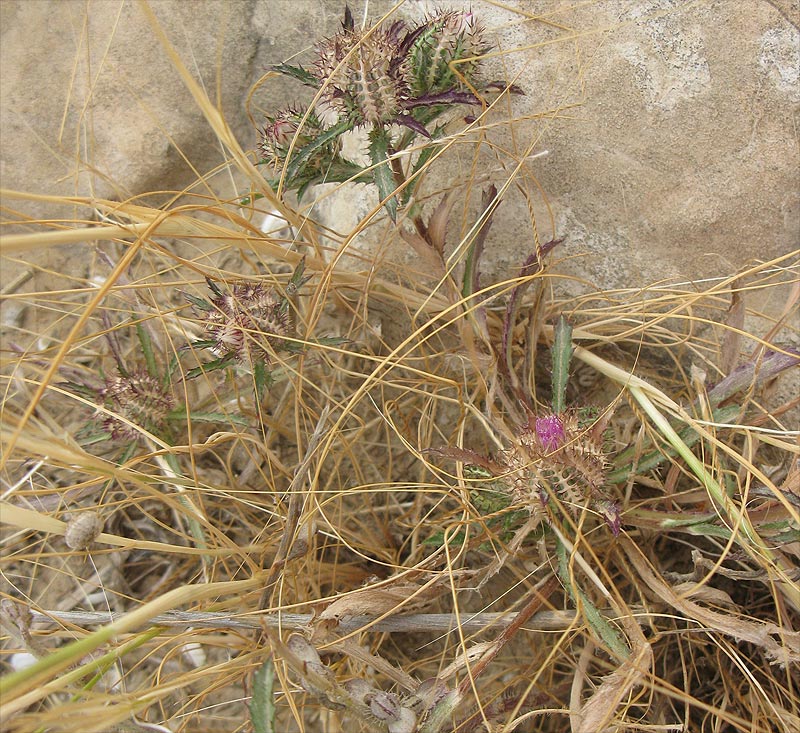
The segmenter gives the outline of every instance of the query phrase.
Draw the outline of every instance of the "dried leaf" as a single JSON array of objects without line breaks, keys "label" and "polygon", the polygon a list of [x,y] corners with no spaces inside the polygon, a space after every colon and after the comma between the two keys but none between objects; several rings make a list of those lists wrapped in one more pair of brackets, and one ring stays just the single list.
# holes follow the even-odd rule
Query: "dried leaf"
[{"label": "dried leaf", "polygon": [[770,622],[750,621],[741,616],[733,616],[716,612],[699,605],[676,593],[653,568],[635,544],[627,538],[621,537],[620,541],[633,567],[640,577],[644,588],[648,588],[662,600],[684,616],[718,633],[729,636],[739,641],[746,641],[763,649],[771,662],[782,666],[800,663],[800,632],[790,630]]},{"label": "dried leaf", "polygon": [[330,604],[319,616],[320,621],[338,621],[342,618],[356,616],[379,616],[397,610],[406,613],[419,608],[420,602],[437,595],[439,591],[432,585],[422,586],[406,580],[393,583],[366,587],[345,594]]},{"label": "dried leaf", "polygon": [[673,586],[673,591],[677,594],[696,601],[701,601],[710,605],[734,609],[738,608],[736,604],[728,593],[720,589],[707,585],[700,585],[695,582],[684,582]]},{"label": "dried leaf", "polygon": [[733,285],[731,304],[725,316],[724,323],[727,327],[723,336],[720,354],[720,370],[726,375],[730,374],[735,367],[739,357],[741,342],[741,335],[744,327],[745,305],[739,290],[741,283],[737,278]]},{"label": "dried leaf", "polygon": [[453,190],[443,197],[430,217],[428,225],[428,233],[431,244],[440,255],[443,254],[446,241],[446,232],[453,206],[456,200],[456,195],[457,191]]},{"label": "dried leaf", "polygon": [[428,601],[441,595],[443,585],[449,586],[454,577],[463,578],[472,576],[474,571],[464,569],[437,576],[424,583],[419,583],[405,575],[367,586],[345,594],[334,601],[320,614],[319,619],[323,621],[338,621],[344,617],[363,616],[375,617],[397,611],[403,613],[418,612]]},{"label": "dried leaf", "polygon": [[630,648],[630,653],[613,673],[604,677],[601,684],[576,714],[571,715],[573,733],[595,733],[608,730],[617,730],[616,726],[608,726],[617,710],[628,702],[634,688],[642,685],[649,676],[654,662],[653,650],[643,633],[639,625],[630,613],[620,613],[617,623],[622,627]]},{"label": "dried leaf", "polygon": [[800,351],[791,347],[785,347],[780,350],[768,350],[746,363],[739,366],[708,392],[709,403],[714,407],[741,391],[759,388],[766,382],[774,378],[787,369],[800,365]]},{"label": "dried leaf", "polygon": [[443,261],[441,257],[430,245],[425,239],[415,232],[411,232],[400,228],[399,233],[406,243],[409,244],[415,253],[420,258],[422,267],[428,269],[432,277],[439,279],[443,277],[445,273],[445,269]]},{"label": "dried leaf", "polygon": [[482,210],[480,218],[483,220],[471,243],[466,259],[463,281],[462,292],[465,298],[479,291],[480,287],[479,278],[480,274],[479,267],[487,235],[491,226],[494,214],[500,202],[498,201],[490,211],[492,204],[496,201],[497,193],[497,188],[493,185],[483,192],[481,203]]}]

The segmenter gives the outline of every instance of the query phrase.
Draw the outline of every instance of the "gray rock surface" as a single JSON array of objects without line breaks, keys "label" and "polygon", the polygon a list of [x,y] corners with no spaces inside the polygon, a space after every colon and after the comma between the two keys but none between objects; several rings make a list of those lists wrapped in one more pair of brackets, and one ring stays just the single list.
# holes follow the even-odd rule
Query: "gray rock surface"
[{"label": "gray rock surface", "polygon": [[[539,237],[567,236],[565,269],[610,287],[641,285],[670,276],[693,278],[733,272],[755,258],[768,259],[797,249],[800,230],[797,117],[800,106],[800,17],[797,1],[727,0],[690,3],[676,0],[605,0],[595,3],[508,2],[510,10],[478,2],[448,4],[470,6],[482,19],[501,53],[490,60],[490,73],[517,80],[527,93],[511,102],[518,123],[489,132],[491,142],[509,147],[495,155],[495,171],[502,182],[515,164],[513,149],[549,153],[526,164],[521,183],[530,190]],[[3,187],[43,193],[127,197],[165,189],[182,189],[223,162],[224,154],[136,3],[6,0],[0,3],[0,173]],[[269,65],[308,49],[315,39],[339,29],[341,1],[152,0],[150,5],[182,58],[219,106],[245,148],[254,148],[257,136],[247,113],[248,92]],[[533,235],[528,207],[521,193],[511,190],[495,223],[492,257],[498,272],[506,274],[524,258]],[[249,101],[250,113],[303,97],[303,89],[283,79],[262,84]],[[331,216],[372,208],[375,191],[355,186],[345,199],[329,204]],[[469,155],[446,160],[439,173],[443,186],[468,174]],[[415,20],[431,7],[430,3],[408,0],[398,12]],[[49,204],[12,204],[33,216],[62,215]],[[235,195],[236,182],[217,176],[219,195]],[[391,2],[370,2],[371,18],[391,8]],[[546,195],[555,223],[554,230],[534,178]],[[352,3],[358,21],[363,5]]]}]

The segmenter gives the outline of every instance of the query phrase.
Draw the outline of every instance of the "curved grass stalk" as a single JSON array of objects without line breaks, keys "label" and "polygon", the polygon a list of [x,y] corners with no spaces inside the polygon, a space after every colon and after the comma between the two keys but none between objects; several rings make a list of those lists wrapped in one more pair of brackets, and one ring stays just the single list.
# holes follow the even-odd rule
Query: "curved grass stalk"
[{"label": "curved grass stalk", "polygon": [[722,511],[722,517],[731,529],[741,528],[747,541],[742,545],[758,559],[766,559],[775,567],[776,557],[758,534],[743,509],[737,507],[716,480],[696,457],[657,407],[656,402],[664,405],[687,424],[692,425],[700,435],[713,442],[714,438],[702,427],[694,424],[682,408],[661,391],[644,380],[610,363],[581,347],[575,347],[575,356],[627,389],[651,420],[654,426],[684,461],[704,487],[713,505]]},{"label": "curved grass stalk", "polygon": [[[213,548],[189,547],[147,540],[129,538],[104,532],[95,537],[94,542],[120,548],[161,553],[168,555],[174,554],[178,555],[220,557],[250,553],[263,552],[263,547],[257,544],[237,547],[236,551],[225,548]],[[26,531],[35,531],[64,536],[67,526],[65,522],[54,517],[0,500],[0,521],[4,524]]]},{"label": "curved grass stalk", "polygon": [[[130,632],[140,626],[150,624],[153,617],[170,610],[179,605],[196,602],[207,598],[241,594],[258,586],[264,581],[260,574],[247,580],[222,582],[185,586],[174,589],[134,610],[121,618],[81,639],[71,642],[28,667],[6,675],[0,679],[0,721],[17,711],[67,684],[65,677],[54,679],[61,671],[119,635]],[[45,686],[45,680],[53,679],[52,685]]]}]

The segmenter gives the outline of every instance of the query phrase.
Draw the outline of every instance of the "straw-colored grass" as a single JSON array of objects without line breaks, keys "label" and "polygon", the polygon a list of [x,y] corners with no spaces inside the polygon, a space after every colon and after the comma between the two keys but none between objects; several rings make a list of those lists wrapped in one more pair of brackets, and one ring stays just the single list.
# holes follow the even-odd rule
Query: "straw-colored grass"
[{"label": "straw-colored grass", "polygon": [[[797,337],[798,253],[698,283],[665,282],[614,292],[562,287],[558,247],[536,268],[464,296],[458,278],[476,233],[476,208],[453,209],[445,275],[433,279],[426,261],[396,253],[407,246],[379,205],[353,231],[337,232],[270,189],[247,141],[237,140],[152,18],[153,27],[228,156],[224,164],[252,203],[177,191],[165,206],[4,190],[3,266],[19,275],[4,282],[1,473],[3,670],[0,720],[7,731],[250,731],[254,675],[271,656],[273,675],[274,731],[539,731],[795,731],[800,729],[800,576],[800,465],[798,458]],[[608,478],[603,490],[620,508],[622,529],[617,537],[592,503],[592,489],[576,497],[553,490],[534,507],[492,499],[498,477],[477,479],[451,450],[498,456],[515,442],[527,414],[516,397],[524,392],[537,415],[551,412],[557,318],[563,313],[573,326],[567,402],[607,417]],[[198,343],[208,335],[197,302],[238,281],[258,281],[283,294],[302,259],[308,280],[289,301],[296,326],[288,347],[273,354],[268,390],[248,363],[201,371],[215,356]],[[95,396],[120,362],[129,370],[150,360],[165,375],[172,400],[186,409],[160,430],[120,414],[131,437],[100,440],[104,426],[113,425],[113,407]],[[500,104],[466,131],[455,127],[439,154],[495,160],[497,200],[518,186],[538,197],[528,166],[536,140],[501,149],[491,134],[509,123]],[[416,713],[415,727],[386,727],[373,696],[358,702],[353,679],[390,694]],[[88,274],[50,272],[38,264],[45,249],[75,247],[92,263]],[[57,223],[16,220],[14,201],[72,206],[75,220]],[[426,193],[427,212],[451,189],[467,202],[489,185],[475,176]],[[526,288],[504,350],[506,304],[520,284]],[[530,220],[530,241],[543,246],[548,224]],[[714,391],[739,365],[742,378],[723,396]],[[267,212],[286,224],[266,234],[258,226]],[[433,678],[441,694],[425,699],[420,684]]]}]

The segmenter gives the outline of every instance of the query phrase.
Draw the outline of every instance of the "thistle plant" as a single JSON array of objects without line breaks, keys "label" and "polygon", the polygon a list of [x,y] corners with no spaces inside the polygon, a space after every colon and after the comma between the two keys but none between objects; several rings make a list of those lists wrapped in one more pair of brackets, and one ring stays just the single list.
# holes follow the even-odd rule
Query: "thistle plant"
[{"label": "thistle plant", "polygon": [[[275,173],[274,186],[296,191],[300,198],[310,185],[325,182],[374,182],[389,214],[396,219],[398,203],[394,192],[404,189],[403,202],[409,201],[416,180],[405,173],[392,156],[410,146],[419,136],[432,141],[443,135],[444,125],[430,126],[448,111],[463,105],[481,106],[479,94],[505,85],[481,81],[481,59],[492,47],[485,39],[483,27],[472,12],[438,11],[415,26],[399,21],[367,29],[357,29],[348,8],[340,32],[316,44],[314,58],[309,68],[284,64],[274,66],[275,71],[294,78],[316,91],[321,105],[302,114],[295,106],[267,115],[259,147],[265,161],[272,164]],[[370,165],[367,169],[341,155],[341,136],[359,127],[368,128]],[[421,150],[413,173],[426,161],[434,149],[429,146]],[[321,121],[332,117],[333,121],[327,126]],[[394,132],[392,128],[404,128],[405,133]]]},{"label": "thistle plant", "polygon": [[[292,229],[292,249],[266,239],[256,243],[246,213],[208,175],[174,193],[119,201],[42,191],[10,191],[2,244],[14,261],[3,289],[3,410],[0,514],[3,523],[0,716],[11,730],[333,730],[397,733],[473,733],[504,730],[740,729],[764,733],[799,717],[794,674],[800,660],[798,581],[800,468],[796,450],[796,390],[779,395],[781,373],[797,370],[797,255],[760,263],[739,277],[625,290],[578,295],[578,278],[543,272],[550,249],[528,166],[541,126],[516,115],[491,151],[466,151],[469,120],[494,88],[483,65],[491,44],[474,14],[447,10],[417,23],[390,22],[362,30],[347,13],[341,31],[315,45],[302,66],[278,67],[309,94],[292,106],[268,110],[260,150],[278,192],[295,192],[282,203],[255,176],[227,122],[162,34],[158,35],[219,137],[231,175],[263,192]],[[325,180],[372,184],[399,225],[381,228],[379,247],[357,247],[375,212],[351,227],[317,225],[296,199]],[[529,205],[531,250],[520,254],[520,268],[489,281],[504,265],[488,238],[498,205],[524,241],[520,209],[505,211],[518,191]],[[455,138],[470,170],[435,201],[419,182]],[[56,278],[60,256],[27,259],[33,248],[79,242],[94,252]],[[547,125],[570,125],[559,78]],[[322,328],[361,341],[343,348],[323,349]],[[417,261],[392,261],[398,238],[414,249]],[[489,158],[503,180],[492,186],[479,166]],[[47,202],[59,205],[39,221],[28,211]],[[347,153],[363,133],[369,159]],[[424,459],[437,444],[446,472]],[[573,363],[581,362],[599,383],[586,384]],[[553,42],[570,44],[576,33],[552,33]],[[749,338],[747,314],[764,330]],[[295,252],[308,252],[308,280]]]},{"label": "thistle plant", "polygon": [[245,362],[251,366],[260,359],[268,364],[272,363],[276,353],[286,345],[285,337],[290,335],[292,328],[288,299],[278,297],[273,289],[258,282],[235,283],[228,292],[221,291],[212,280],[208,283],[214,294],[210,301],[204,326],[207,334],[213,342],[212,350],[223,359],[231,358],[239,362]]},{"label": "thistle plant", "polygon": [[618,505],[603,492],[609,460],[606,454],[604,434],[608,418],[591,421],[582,420],[579,410],[572,409],[539,417],[531,416],[528,422],[518,427],[515,438],[508,449],[500,451],[490,465],[495,475],[502,478],[515,502],[521,503],[533,513],[546,504],[551,493],[577,507],[584,505],[587,493],[591,503],[604,518],[615,535],[620,532],[620,518]]},{"label": "thistle plant", "polygon": [[208,348],[216,358],[187,373],[187,378],[193,378],[201,373],[236,366],[246,369],[255,375],[259,394],[272,380],[272,369],[280,353],[296,353],[303,349],[294,339],[296,328],[292,312],[292,300],[302,286],[309,278],[304,276],[305,265],[302,259],[283,292],[258,281],[239,281],[222,289],[214,281],[206,280],[212,295],[207,299],[187,294],[187,298],[194,307],[196,314],[203,324],[205,338],[194,343],[195,348]]},{"label": "thistle plant", "polygon": [[101,424],[111,439],[118,441],[135,440],[140,434],[139,427],[151,433],[161,433],[165,428],[170,412],[175,406],[175,398],[163,380],[149,373],[144,365],[139,365],[130,370],[121,371],[118,365],[116,375],[106,377],[104,384],[97,392],[98,401],[103,403],[108,411],[101,418]]},{"label": "thistle plant", "polygon": [[105,317],[106,329],[105,339],[108,344],[113,365],[112,369],[100,374],[100,380],[79,380],[74,376],[63,385],[70,391],[80,395],[99,406],[94,420],[90,421],[81,432],[81,442],[87,445],[106,442],[115,447],[123,446],[123,454],[130,454],[137,444],[150,435],[168,443],[173,442],[175,430],[186,417],[186,406],[177,400],[173,380],[174,372],[178,365],[175,358],[169,363],[154,345],[148,330],[140,323],[133,328],[139,348],[137,356],[129,358],[122,348],[120,334],[122,329],[114,327]]},{"label": "thistle plant", "polygon": [[606,474],[610,462],[607,453],[605,434],[606,419],[586,419],[587,412],[571,409],[560,414],[550,413],[542,417],[531,416],[529,421],[516,427],[514,437],[507,447],[488,457],[467,449],[447,447],[435,449],[431,453],[466,463],[465,473],[485,487],[475,492],[475,503],[480,507],[480,496],[488,489],[493,497],[505,495],[505,506],[524,507],[530,514],[541,518],[552,496],[575,509],[580,509],[587,501],[605,521],[615,536],[621,529],[620,505],[607,493]]},{"label": "thistle plant", "polygon": [[620,507],[607,490],[607,473],[611,463],[606,432],[611,410],[599,415],[597,410],[588,408],[568,408],[564,407],[567,373],[571,348],[571,329],[563,316],[555,330],[556,340],[553,346],[554,366],[552,375],[553,395],[551,409],[534,411],[529,400],[525,402],[526,420],[513,427],[513,437],[508,446],[487,457],[468,449],[445,447],[430,452],[465,463],[465,473],[485,484],[493,495],[505,496],[505,505],[525,509],[533,519],[521,531],[526,533],[546,515],[546,509],[554,498],[560,506],[569,506],[574,513],[588,503],[604,520],[615,536],[619,534],[621,527]]},{"label": "thistle plant", "polygon": [[[370,177],[364,177],[362,168],[341,156],[341,141],[339,136],[330,136],[317,114],[312,111],[306,113],[291,106],[266,116],[266,123],[262,131],[259,148],[263,161],[271,166],[274,174],[279,177],[285,172],[288,176],[285,186],[295,190],[301,199],[308,186],[324,181],[337,182],[352,180],[368,182]],[[295,165],[299,151],[303,153],[302,165]],[[288,165],[291,154],[293,165]],[[279,179],[272,182],[277,187]]]}]

